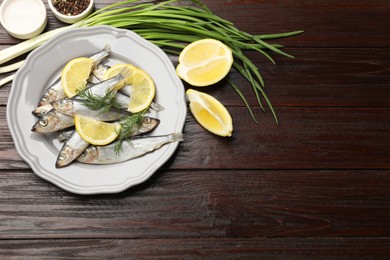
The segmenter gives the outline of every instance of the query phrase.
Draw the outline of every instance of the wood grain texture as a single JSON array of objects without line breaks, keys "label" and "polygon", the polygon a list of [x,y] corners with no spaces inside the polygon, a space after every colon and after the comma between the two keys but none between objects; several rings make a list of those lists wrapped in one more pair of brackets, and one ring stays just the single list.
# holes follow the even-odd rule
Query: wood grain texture
[{"label": "wood grain texture", "polygon": [[0,255],[14,259],[25,259],[26,254],[31,259],[103,259],[109,258],[118,259],[233,259],[284,259],[288,258],[301,259],[365,259],[368,255],[372,258],[379,259],[386,259],[390,252],[390,242],[388,238],[374,238],[370,239],[364,238],[256,238],[240,239],[230,238],[220,239],[212,238],[204,239],[183,238],[173,241],[169,239],[139,239],[135,240],[123,239],[112,240],[108,239],[100,239],[88,240],[84,239],[66,240],[30,240],[26,241],[10,240],[0,244]]},{"label": "wood grain texture", "polygon": [[[174,169],[288,169],[341,169],[373,168],[379,169],[389,168],[390,158],[390,110],[383,108],[308,108],[293,107],[277,109],[280,125],[276,125],[269,110],[264,114],[259,112],[258,116],[260,121],[258,125],[253,122],[246,108],[240,107],[229,107],[229,111],[234,119],[234,133],[232,138],[223,138],[215,136],[202,128],[194,119],[190,113],[187,116],[184,131],[184,142],[180,143],[178,150],[171,159],[162,167]],[[11,136],[4,120],[0,124],[3,133],[0,138],[1,156],[0,165],[1,169],[11,169],[28,168],[14,149]],[[4,107],[0,107],[0,116],[5,117]]]},{"label": "wood grain texture", "polygon": [[[254,110],[260,125],[254,123],[239,97],[224,81],[202,90],[216,97],[227,107],[233,118],[234,128],[233,138],[219,138],[205,131],[188,112],[184,130],[184,140],[170,160],[147,181],[118,194],[81,196],[69,193],[38,177],[16,152],[6,120],[6,107],[12,84],[0,88],[0,259],[274,259],[388,259],[390,255],[390,13],[390,2],[386,0],[325,0],[321,1],[313,0],[204,0],[205,4],[217,14],[233,22],[239,28],[254,34],[276,33],[303,29],[305,33],[297,36],[269,41],[285,45],[284,51],[296,57],[292,59],[272,54],[277,64],[272,64],[261,55],[245,52],[260,70],[266,85],[265,90],[277,112],[280,124],[276,125],[268,108],[265,113],[261,112],[248,83],[233,70],[228,77],[241,88]],[[0,50],[22,41],[12,38],[0,27]],[[65,26],[51,14],[48,8],[48,21],[46,31]],[[116,1],[110,0],[95,0],[98,9]],[[177,64],[177,57],[171,56],[173,63]]]},{"label": "wood grain texture", "polygon": [[144,183],[119,194],[109,195],[79,196],[64,191],[46,182],[28,171],[17,171],[2,173],[0,178],[0,239],[52,238],[144,238],[217,237],[221,238],[240,237],[346,237],[360,236],[383,237],[390,235],[390,227],[387,221],[390,217],[390,176],[389,171],[359,170],[320,171],[306,170],[287,171],[271,170],[234,170],[170,171],[160,170]]}]

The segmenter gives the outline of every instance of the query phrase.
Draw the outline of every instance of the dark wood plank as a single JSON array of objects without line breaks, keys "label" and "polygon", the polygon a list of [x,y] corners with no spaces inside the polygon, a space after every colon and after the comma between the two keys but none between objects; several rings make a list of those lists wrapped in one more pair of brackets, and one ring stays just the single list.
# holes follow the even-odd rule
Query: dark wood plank
[{"label": "dark wood plank", "polygon": [[[388,33],[390,29],[390,18],[387,11],[390,6],[389,0],[369,0],[343,1],[331,0],[318,2],[314,0],[299,2],[292,0],[275,1],[277,0],[223,1],[204,0],[205,4],[218,15],[235,23],[238,28],[256,34],[275,33],[299,30],[305,30],[305,34],[295,37],[282,40],[281,43],[290,46],[323,46],[338,47],[342,46],[353,47],[388,47],[390,43],[390,37]],[[46,31],[67,25],[58,21],[47,7],[48,18],[49,22]],[[20,41],[10,37],[3,29],[0,33],[0,43],[5,44],[12,44]],[[112,2],[105,0],[97,0],[95,5],[98,10]],[[260,26],[252,26],[255,24]]]},{"label": "dark wood plank", "polygon": [[231,237],[292,237],[355,236],[388,237],[390,233],[390,225],[388,221],[390,217],[390,171],[369,170],[321,171],[298,170],[292,171],[257,170],[181,171],[168,171],[160,170],[144,183],[119,194],[87,196],[74,195],[60,189],[27,171],[2,172],[0,176],[0,239],[61,238],[147,238],[212,237],[226,238]]},{"label": "dark wood plank", "polygon": [[[302,29],[306,32],[298,36],[272,41],[286,46],[285,50],[297,58],[291,59],[273,55],[277,63],[274,67],[260,55],[249,54],[264,76],[267,92],[279,115],[280,125],[276,126],[269,110],[264,115],[257,107],[255,112],[259,119],[259,126],[253,123],[248,112],[232,89],[224,82],[202,90],[215,96],[227,106],[233,117],[235,130],[232,138],[220,138],[204,131],[188,113],[184,131],[185,139],[171,159],[146,182],[119,194],[86,196],[70,194],[36,176],[16,152],[6,121],[5,111],[11,84],[0,89],[0,217],[0,259],[65,259],[148,258],[273,259],[300,258],[387,259],[390,254],[390,135],[390,76],[390,34],[390,2],[385,0],[325,1],[266,0],[230,1],[217,1],[205,0],[206,4],[219,15],[234,22],[238,28],[255,34],[281,32]],[[251,104],[257,105],[248,84],[233,71],[229,77],[242,87]],[[20,42],[0,29],[0,49]],[[46,31],[65,26],[48,12],[49,21]],[[96,0],[96,8],[108,5],[113,0]]]},{"label": "dark wood plank", "polygon": [[[288,48],[285,50],[296,57],[292,59],[276,57],[276,65],[272,64],[260,55],[252,53],[248,55],[259,69],[265,82],[265,90],[273,106],[298,106],[303,107],[307,106],[322,107],[332,106],[341,107],[390,107],[390,52],[386,49],[350,49],[340,48],[336,49],[322,48]],[[243,102],[227,83],[223,81],[214,86],[200,89],[216,97],[227,106],[243,106]],[[241,89],[252,106],[258,106],[255,96],[251,87],[236,71],[232,70],[228,77]],[[187,84],[186,88],[194,88]],[[266,106],[265,100],[261,101]]]},{"label": "dark wood plank", "polygon": [[180,239],[138,239],[134,240],[124,239],[94,239],[88,240],[84,239],[66,240],[30,240],[24,241],[17,240],[3,241],[0,245],[0,253],[3,257],[15,259],[103,259],[109,258],[118,259],[234,259],[284,259],[288,258],[299,259],[367,259],[367,255],[371,259],[386,259],[390,254],[390,238],[248,238],[227,238],[223,239],[213,238],[196,239],[190,238],[182,238]]},{"label": "dark wood plank", "polygon": [[242,1],[238,0],[230,1],[211,1],[203,1],[219,15],[234,22],[238,28],[256,34],[271,33],[300,30],[305,30],[304,34],[297,37],[287,38],[281,41],[283,45],[292,46],[363,47],[386,47],[390,46],[390,37],[388,33],[390,30],[390,18],[388,14],[388,10],[390,2],[385,0],[370,0],[342,1],[332,0],[322,1],[312,0],[306,1],[286,0],[280,1],[274,0],[264,1],[258,0]]},{"label": "dark wood plank", "polygon": [[[241,107],[228,107],[233,118],[234,130],[232,138],[224,138],[213,135],[202,128],[193,118],[189,111],[184,130],[184,142],[180,143],[179,148],[172,159],[163,167],[173,169],[301,169],[326,169],[389,168],[390,156],[390,116],[389,109],[375,108],[302,108],[298,107],[286,108],[277,108],[280,124],[276,125],[269,110],[264,114],[258,112],[259,126],[253,122],[247,110]],[[28,167],[15,152],[11,137],[5,120],[0,120],[0,136],[1,155],[3,159],[0,163],[1,169],[15,169]],[[5,118],[4,107],[0,107],[0,118]]]}]

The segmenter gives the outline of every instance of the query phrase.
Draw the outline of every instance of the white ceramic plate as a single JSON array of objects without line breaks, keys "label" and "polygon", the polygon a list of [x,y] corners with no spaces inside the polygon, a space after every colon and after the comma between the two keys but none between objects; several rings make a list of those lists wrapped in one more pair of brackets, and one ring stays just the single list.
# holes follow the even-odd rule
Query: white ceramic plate
[{"label": "white ceramic plate", "polygon": [[45,89],[54,81],[67,61],[75,57],[92,55],[103,48],[107,44],[111,45],[112,52],[109,58],[108,66],[118,63],[131,63],[145,70],[155,81],[157,91],[155,100],[166,109],[156,115],[161,121],[159,126],[150,135],[159,135],[182,132],[186,115],[186,105],[183,85],[180,79],[176,76],[175,69],[169,58],[162,50],[131,31],[104,26],[90,28],[72,29],[55,37],[29,55],[23,67],[19,69],[14,79],[7,107],[7,120],[17,151],[30,166],[37,175],[68,191],[79,194],[117,193],[146,180],[171,157],[179,143],[172,143],[144,156],[126,162],[109,165],[87,165],[75,162],[68,166],[60,169],[55,168],[55,161],[62,144],[55,139],[54,135],[34,133],[30,130],[37,119],[31,112],[36,106]]}]

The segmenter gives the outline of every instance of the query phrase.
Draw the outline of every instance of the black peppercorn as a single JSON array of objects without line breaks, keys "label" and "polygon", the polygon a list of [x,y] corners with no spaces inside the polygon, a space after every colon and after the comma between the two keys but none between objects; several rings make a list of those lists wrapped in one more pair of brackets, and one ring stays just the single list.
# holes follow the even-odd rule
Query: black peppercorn
[{"label": "black peppercorn", "polygon": [[89,6],[90,0],[51,0],[53,1],[53,5],[61,14],[69,16],[74,16],[82,13]]}]

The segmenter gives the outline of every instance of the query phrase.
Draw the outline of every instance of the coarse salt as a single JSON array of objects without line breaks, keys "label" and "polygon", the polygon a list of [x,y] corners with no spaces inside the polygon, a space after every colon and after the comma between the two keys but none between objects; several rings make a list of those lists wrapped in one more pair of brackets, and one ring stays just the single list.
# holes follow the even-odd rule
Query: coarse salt
[{"label": "coarse salt", "polygon": [[43,29],[46,24],[46,10],[41,0],[13,0],[9,1],[4,1],[1,12],[1,20],[2,24],[6,30],[10,33],[15,36],[23,36],[27,37],[35,34],[39,34]]}]

